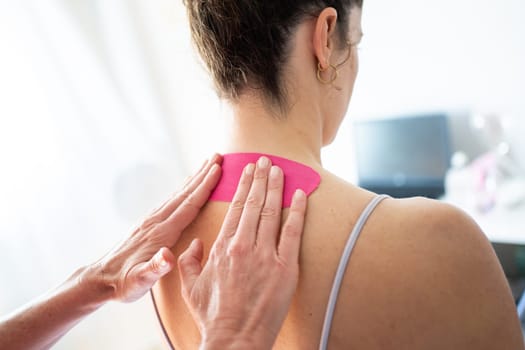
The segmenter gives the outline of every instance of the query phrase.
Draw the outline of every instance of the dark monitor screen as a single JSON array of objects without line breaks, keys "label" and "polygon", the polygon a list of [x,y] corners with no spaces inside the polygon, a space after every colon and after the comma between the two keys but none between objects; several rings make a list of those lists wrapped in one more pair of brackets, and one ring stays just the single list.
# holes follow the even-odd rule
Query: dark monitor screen
[{"label": "dark monitor screen", "polygon": [[433,198],[437,198],[444,193],[444,179],[450,163],[450,150],[447,119],[445,114],[428,115],[355,122],[355,139],[359,185],[375,192],[389,194],[395,197],[407,197],[419,195]]}]

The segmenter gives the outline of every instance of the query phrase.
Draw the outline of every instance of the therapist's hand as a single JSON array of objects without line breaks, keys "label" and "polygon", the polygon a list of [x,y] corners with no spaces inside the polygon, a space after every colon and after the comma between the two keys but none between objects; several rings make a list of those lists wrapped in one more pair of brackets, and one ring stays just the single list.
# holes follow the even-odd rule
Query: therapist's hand
[{"label": "therapist's hand", "polygon": [[97,282],[110,290],[112,300],[131,302],[140,298],[163,276],[170,271],[176,264],[176,259],[169,248],[175,245],[184,229],[194,220],[218,182],[221,172],[220,164],[222,160],[221,156],[215,155],[204,164],[197,174],[187,180],[184,188],[146,218],[144,222],[137,227],[128,238],[107,255],[90,267],[95,273],[93,278],[102,279]]},{"label": "therapist's hand", "polygon": [[304,192],[298,190],[294,196],[288,217],[281,226],[281,208],[283,188],[283,175],[281,169],[271,166],[270,161],[264,157],[255,165],[250,163],[244,170],[238,188],[216,241],[211,250],[207,263],[202,268],[203,250],[202,242],[196,239],[179,258],[179,266],[183,297],[200,329],[202,337],[201,349],[271,349],[284,320],[297,285],[299,272],[298,259],[307,200]]},{"label": "therapist's hand", "polygon": [[177,193],[136,228],[128,238],[96,263],[80,268],[61,285],[51,292],[0,320],[0,349],[12,349],[39,350],[51,348],[60,338],[85,317],[99,308],[110,300],[129,302],[136,300],[146,293],[158,279],[170,271],[175,266],[176,260],[169,249],[177,242],[181,233],[195,218],[219,180],[221,171],[219,164],[223,159],[217,154],[210,161],[206,162],[197,174],[188,180],[183,190]]}]

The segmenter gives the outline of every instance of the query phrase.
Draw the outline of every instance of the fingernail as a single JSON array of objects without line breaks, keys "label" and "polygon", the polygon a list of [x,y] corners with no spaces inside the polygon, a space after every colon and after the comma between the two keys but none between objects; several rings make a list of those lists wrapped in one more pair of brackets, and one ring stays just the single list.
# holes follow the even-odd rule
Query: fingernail
[{"label": "fingernail", "polygon": [[219,153],[214,153],[210,158],[211,161],[215,163],[216,163],[221,156]]},{"label": "fingernail", "polygon": [[270,160],[266,157],[262,156],[264,157],[259,158],[258,163],[257,161],[257,166],[260,168],[267,168],[270,164]]},{"label": "fingernail", "polygon": [[245,168],[245,171],[246,175],[251,175],[249,176],[253,175],[255,169],[255,165],[252,163],[248,164]]},{"label": "fingernail", "polygon": [[277,166],[272,166],[270,170],[270,177],[275,178],[281,175],[281,169]]},{"label": "fingernail", "polygon": [[190,249],[196,249],[197,247],[198,242],[197,239],[193,239],[190,245]]},{"label": "fingernail", "polygon": [[165,260],[163,255],[162,252],[158,252],[160,253],[157,253],[157,264],[158,268],[160,271],[164,271],[168,266],[168,262]]},{"label": "fingernail", "polygon": [[306,197],[306,196],[305,192],[301,189],[297,189],[294,193],[293,200],[300,200]]}]

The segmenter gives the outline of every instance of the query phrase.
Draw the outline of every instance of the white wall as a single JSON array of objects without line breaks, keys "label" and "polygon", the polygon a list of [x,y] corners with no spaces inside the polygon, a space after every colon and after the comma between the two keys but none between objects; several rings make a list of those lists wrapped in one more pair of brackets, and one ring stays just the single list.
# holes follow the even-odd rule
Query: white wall
[{"label": "white wall", "polygon": [[415,112],[441,110],[464,110],[483,113],[491,112],[500,114],[509,120],[509,135],[515,151],[525,166],[525,142],[521,136],[525,128],[525,23],[525,2],[521,0],[506,0],[499,2],[484,0],[452,0],[432,1],[410,0],[400,1],[377,0],[365,2],[363,10],[363,26],[364,36],[360,51],[360,72],[347,118],[334,144],[325,150],[325,165],[336,173],[350,180],[354,179],[353,163],[340,160],[352,159],[351,120],[364,118],[393,116]]},{"label": "white wall", "polygon": [[[178,179],[178,173],[166,169],[181,167],[169,141],[171,140],[156,92],[144,61],[138,35],[132,29],[127,0],[111,1],[74,2],[70,0],[0,0],[0,318],[32,299],[56,286],[79,267],[97,260],[131,232],[132,224],[170,195]],[[86,319],[56,345],[53,349],[159,349],[163,339],[148,295],[139,302],[129,305],[110,303]],[[153,168],[161,169],[164,180],[147,175]],[[152,166],[162,155],[167,168]]]}]

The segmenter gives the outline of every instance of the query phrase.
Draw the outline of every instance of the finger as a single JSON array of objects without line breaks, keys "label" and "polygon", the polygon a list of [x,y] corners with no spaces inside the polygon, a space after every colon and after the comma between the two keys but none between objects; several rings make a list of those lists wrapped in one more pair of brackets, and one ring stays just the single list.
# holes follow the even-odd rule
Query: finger
[{"label": "finger", "polygon": [[264,206],[261,212],[259,226],[256,241],[257,246],[272,249],[275,253],[277,238],[281,222],[282,201],[284,181],[282,170],[276,166],[272,166],[269,173],[267,192]]},{"label": "finger", "polygon": [[214,154],[210,159],[206,159],[201,165],[199,169],[195,172],[195,174],[187,176],[184,181],[183,184],[182,188],[184,188],[190,184],[193,179],[205,169],[209,165],[214,163],[214,158],[218,155]]},{"label": "finger", "polygon": [[137,288],[142,289],[130,294],[143,294],[148,290],[163,276],[172,270],[175,265],[176,260],[172,252],[168,248],[163,247],[146,263],[142,264],[134,273],[139,284]]},{"label": "finger", "polygon": [[178,262],[179,274],[182,288],[181,291],[184,299],[188,301],[195,284],[202,271],[203,247],[202,242],[198,239],[194,239],[190,245],[179,257]]},{"label": "finger", "polygon": [[290,264],[298,262],[300,246],[302,236],[307,203],[307,198],[305,193],[301,190],[296,190],[293,197],[288,217],[284,223],[280,238],[278,250],[278,255],[286,262]]},{"label": "finger", "polygon": [[270,160],[266,157],[261,157],[257,163],[252,184],[248,196],[246,200],[237,231],[234,238],[235,244],[239,244],[244,247],[251,246],[255,243],[260,216],[265,200],[269,171],[271,164]]},{"label": "finger", "polygon": [[187,196],[185,198],[170,216],[161,225],[170,227],[168,231],[173,233],[172,237],[178,239],[177,235],[185,229],[196,217],[210,196],[220,178],[221,170],[220,166],[214,163],[200,184]]},{"label": "finger", "polygon": [[235,235],[244,207],[245,202],[248,196],[253,179],[255,168],[255,164],[251,163],[245,166],[235,193],[226,215],[219,234],[215,242],[221,242]]},{"label": "finger", "polygon": [[[182,189],[186,188],[193,179],[205,169],[206,165],[208,165],[210,161],[210,160],[206,159],[202,164],[198,171],[193,175],[187,176],[184,181],[183,184]],[[174,193],[164,202],[164,203],[153,211],[150,216],[153,216],[158,214],[165,210],[167,209],[165,209],[168,204],[168,203],[173,202],[173,200],[177,195],[180,192],[178,191]],[[213,156],[212,159],[213,161]]]},{"label": "finger", "polygon": [[205,161],[198,172],[192,176],[186,182],[182,190],[175,193],[173,197],[168,200],[157,212],[155,216],[159,222],[166,220],[181,204],[186,199],[201,185],[216,164],[220,165],[223,156],[215,153],[209,161]]}]

